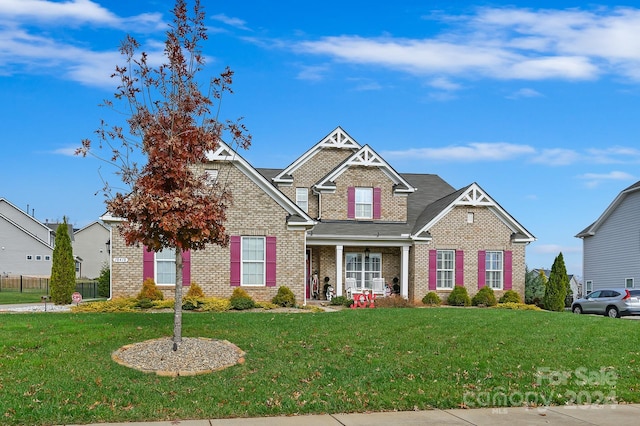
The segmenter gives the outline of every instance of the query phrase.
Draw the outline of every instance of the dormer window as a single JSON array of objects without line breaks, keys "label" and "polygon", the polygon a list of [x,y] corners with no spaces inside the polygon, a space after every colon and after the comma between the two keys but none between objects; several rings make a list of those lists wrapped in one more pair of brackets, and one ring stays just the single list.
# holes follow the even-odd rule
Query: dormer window
[{"label": "dormer window", "polygon": [[373,188],[369,188],[355,187],[355,215],[356,219],[373,219]]}]

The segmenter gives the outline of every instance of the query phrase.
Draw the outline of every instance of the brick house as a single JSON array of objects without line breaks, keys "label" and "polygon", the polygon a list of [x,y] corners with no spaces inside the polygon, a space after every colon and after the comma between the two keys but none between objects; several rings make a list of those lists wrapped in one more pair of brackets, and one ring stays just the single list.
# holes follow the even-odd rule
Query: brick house
[{"label": "brick house", "polygon": [[[270,300],[280,286],[288,286],[301,304],[314,297],[325,298],[325,286],[331,286],[335,295],[349,296],[366,290],[383,295],[388,285],[410,301],[420,301],[427,292],[435,291],[445,299],[455,285],[464,285],[471,296],[484,286],[491,286],[498,296],[511,288],[524,297],[525,247],[536,239],[476,183],[457,190],[434,174],[399,174],[368,145],[360,145],[339,126],[284,169],[256,169],[224,143],[209,156],[202,169],[230,189],[235,202],[228,209],[226,227],[231,242],[227,248],[213,247],[184,255],[184,284],[197,282],[208,296],[229,297],[236,286],[241,286],[257,300]],[[112,260],[112,296],[136,295],[145,277],[152,277],[169,296],[173,293],[173,254],[168,250],[155,254],[135,246],[127,247],[114,225],[111,238]],[[102,217],[116,226],[118,219]]]}]

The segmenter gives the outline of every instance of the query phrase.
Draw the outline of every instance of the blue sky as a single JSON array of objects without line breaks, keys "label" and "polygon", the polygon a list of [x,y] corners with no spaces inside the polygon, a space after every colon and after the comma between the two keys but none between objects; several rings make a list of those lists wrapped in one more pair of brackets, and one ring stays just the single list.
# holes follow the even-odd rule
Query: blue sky
[{"label": "blue sky", "polygon": [[[442,1],[356,2],[326,0],[322,2],[252,1],[205,1],[210,38],[203,47],[208,61],[203,76],[212,77],[228,66],[234,70],[234,94],[221,100],[221,118],[243,117],[254,139],[244,157],[257,167],[284,167],[339,125],[361,144],[369,144],[399,172],[436,173],[458,189],[475,181],[538,239],[526,249],[529,268],[550,267],[559,252],[563,252],[568,273],[582,274],[581,241],[573,236],[596,220],[621,190],[639,180],[640,22],[640,2],[610,3],[539,2],[461,2]],[[97,105],[112,95],[116,83],[108,77],[122,60],[117,50],[126,33],[135,36],[151,56],[159,59],[172,0],[66,0],[0,0],[0,73],[2,148],[0,168],[1,196],[43,221],[58,221],[65,215],[79,228],[97,219],[104,211],[102,178],[117,185],[112,169],[97,160],[70,155],[83,138],[91,138],[101,119],[119,119]]]}]

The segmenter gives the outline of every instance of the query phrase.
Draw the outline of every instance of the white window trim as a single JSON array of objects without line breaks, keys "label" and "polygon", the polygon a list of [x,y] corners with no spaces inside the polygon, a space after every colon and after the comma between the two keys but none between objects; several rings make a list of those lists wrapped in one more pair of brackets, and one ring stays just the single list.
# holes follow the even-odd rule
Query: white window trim
[{"label": "white window trim", "polygon": [[219,173],[219,169],[205,169],[205,176],[206,182],[208,186],[213,186],[216,184],[218,177]]},{"label": "white window trim", "polygon": [[[628,289],[633,289],[634,287],[634,278],[626,278],[625,281],[625,288]],[[631,286],[628,285],[630,281],[631,285]]]},{"label": "white window trim", "polygon": [[[241,238],[240,253],[240,285],[248,287],[266,287],[266,238],[262,236],[244,236]],[[262,239],[262,252],[263,256],[262,260],[258,260],[244,259],[244,247],[245,239]],[[245,283],[245,279],[244,272],[245,263],[262,263],[262,278],[261,283],[253,283],[251,284]]]},{"label": "white window trim", "polygon": [[[455,269],[456,267],[455,262],[456,258],[455,254],[455,250],[437,250],[436,261],[436,290],[453,290],[455,286]],[[452,253],[452,258],[450,259],[452,263],[452,267],[450,269],[446,268],[440,268],[441,263],[439,258],[441,253]],[[442,280],[441,281],[439,272],[451,272],[451,286],[444,286],[440,285]],[[442,259],[442,262],[446,261],[448,259]]]},{"label": "white window trim", "polygon": [[[497,250],[487,250],[485,253],[485,285],[489,287],[494,290],[502,290],[504,287],[504,252]],[[500,253],[500,269],[491,269],[488,267],[489,255],[491,253]],[[492,282],[488,279],[489,273],[499,273],[500,275],[499,286],[491,286]]]},{"label": "white window trim", "polygon": [[593,281],[591,280],[586,280],[585,283],[585,296],[592,292],[593,290]]},{"label": "white window trim", "polygon": [[308,197],[308,188],[302,187],[297,187],[296,190],[296,205],[297,205],[306,213],[308,213],[309,202]]},{"label": "white window trim", "polygon": [[[162,287],[175,287],[176,282],[170,283],[160,283],[158,277],[158,273],[159,269],[158,264],[161,263],[170,263],[174,266],[170,270],[175,271],[175,253],[174,249],[166,248],[163,250],[172,250],[174,255],[170,258],[162,259],[158,259],[158,253],[154,253],[154,280],[157,286]],[[175,282],[176,277],[174,272],[172,276]]]},{"label": "white window trim", "polygon": [[[373,187],[355,187],[354,201],[355,219],[373,219]],[[364,208],[368,207],[369,213],[368,215],[363,215],[359,214],[359,206],[364,207]],[[360,201],[358,195],[368,194],[369,201],[364,202]]]},{"label": "white window trim", "polygon": [[474,212],[467,212],[467,223],[469,224],[473,224],[474,222]]},{"label": "white window trim", "polygon": [[[356,278],[356,289],[360,291],[368,289],[373,290],[373,279],[383,277],[382,270],[382,253],[369,253],[369,259],[374,258],[379,259],[380,270],[367,269],[367,262],[364,253],[358,252],[347,252],[345,255],[345,278]],[[360,259],[361,264],[361,268],[359,271],[346,269],[349,264],[347,259],[350,257],[355,257]],[[370,277],[370,284],[368,288],[366,278],[368,274]],[[360,280],[357,279],[358,274],[360,276]]]}]

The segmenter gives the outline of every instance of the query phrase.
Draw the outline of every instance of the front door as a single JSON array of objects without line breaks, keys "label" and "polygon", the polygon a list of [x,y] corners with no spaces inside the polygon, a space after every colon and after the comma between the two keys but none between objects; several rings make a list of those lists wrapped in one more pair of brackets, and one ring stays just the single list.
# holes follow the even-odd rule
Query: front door
[{"label": "front door", "polygon": [[373,278],[381,278],[381,253],[371,253],[367,256],[362,253],[346,253],[345,278],[354,278],[356,281],[356,288],[360,290],[369,289],[373,289]]}]

